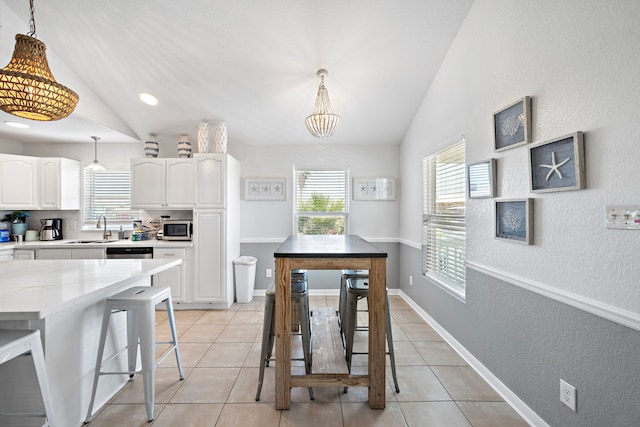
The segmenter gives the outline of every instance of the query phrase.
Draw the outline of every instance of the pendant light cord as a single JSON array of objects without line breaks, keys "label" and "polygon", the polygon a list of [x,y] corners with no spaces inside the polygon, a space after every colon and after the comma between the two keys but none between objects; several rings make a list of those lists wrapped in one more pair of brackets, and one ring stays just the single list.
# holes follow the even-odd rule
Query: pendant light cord
[{"label": "pendant light cord", "polygon": [[94,161],[97,162],[97,143],[100,138],[96,136],[93,136],[90,138],[94,139]]}]

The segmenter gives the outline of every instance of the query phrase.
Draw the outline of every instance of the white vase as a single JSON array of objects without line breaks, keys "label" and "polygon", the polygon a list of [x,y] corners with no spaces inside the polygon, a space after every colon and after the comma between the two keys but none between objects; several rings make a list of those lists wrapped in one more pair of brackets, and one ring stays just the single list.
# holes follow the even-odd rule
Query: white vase
[{"label": "white vase", "polygon": [[215,134],[214,141],[215,139],[215,147],[216,153],[227,153],[227,131],[225,122],[221,122],[216,125]]},{"label": "white vase", "polygon": [[209,124],[206,122],[200,122],[198,129],[198,153],[209,153]]},{"label": "white vase", "polygon": [[157,141],[156,140],[156,135],[152,134],[150,134],[147,141],[146,141],[144,145],[144,149],[145,157],[149,157],[156,158],[158,157],[159,149],[159,145]]},{"label": "white vase", "polygon": [[178,147],[178,157],[183,158],[187,158],[191,157],[192,150],[188,135],[181,135],[178,144],[177,149]]}]

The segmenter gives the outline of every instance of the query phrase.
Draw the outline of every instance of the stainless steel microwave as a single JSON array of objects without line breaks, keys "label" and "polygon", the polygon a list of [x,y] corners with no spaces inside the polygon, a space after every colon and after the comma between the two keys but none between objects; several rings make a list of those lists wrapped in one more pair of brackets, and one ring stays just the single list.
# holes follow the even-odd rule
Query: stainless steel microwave
[{"label": "stainless steel microwave", "polygon": [[163,240],[192,240],[193,228],[193,224],[191,220],[165,220],[163,223]]}]

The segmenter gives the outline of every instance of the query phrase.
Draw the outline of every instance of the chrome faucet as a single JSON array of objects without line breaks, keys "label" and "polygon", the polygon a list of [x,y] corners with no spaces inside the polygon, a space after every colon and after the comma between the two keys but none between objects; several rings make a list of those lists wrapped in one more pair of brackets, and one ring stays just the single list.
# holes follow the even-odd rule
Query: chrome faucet
[{"label": "chrome faucet", "polygon": [[104,225],[103,240],[108,240],[111,236],[111,231],[109,230],[107,230],[107,220],[105,215],[101,215],[98,220],[96,227],[96,228],[100,228],[100,223],[103,218],[104,222]]}]

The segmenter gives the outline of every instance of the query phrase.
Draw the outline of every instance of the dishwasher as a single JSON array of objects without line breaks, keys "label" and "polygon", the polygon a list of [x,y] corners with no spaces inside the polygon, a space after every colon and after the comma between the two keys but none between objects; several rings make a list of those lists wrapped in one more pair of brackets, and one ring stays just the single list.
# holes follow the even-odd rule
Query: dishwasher
[{"label": "dishwasher", "polygon": [[122,248],[106,247],[106,259],[153,259],[153,247],[128,247]]}]

